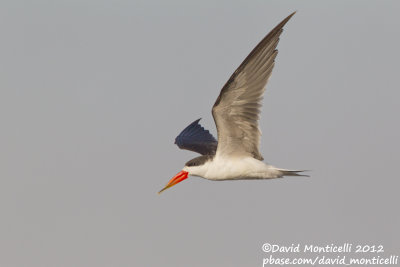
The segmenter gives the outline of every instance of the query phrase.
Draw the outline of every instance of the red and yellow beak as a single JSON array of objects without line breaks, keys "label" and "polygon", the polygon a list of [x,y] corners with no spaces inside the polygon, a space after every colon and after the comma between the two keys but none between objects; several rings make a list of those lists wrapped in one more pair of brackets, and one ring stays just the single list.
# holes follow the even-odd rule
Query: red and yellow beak
[{"label": "red and yellow beak", "polygon": [[159,194],[165,190],[171,187],[188,178],[188,172],[182,170],[182,171],[175,175],[162,190],[161,190],[157,193]]}]

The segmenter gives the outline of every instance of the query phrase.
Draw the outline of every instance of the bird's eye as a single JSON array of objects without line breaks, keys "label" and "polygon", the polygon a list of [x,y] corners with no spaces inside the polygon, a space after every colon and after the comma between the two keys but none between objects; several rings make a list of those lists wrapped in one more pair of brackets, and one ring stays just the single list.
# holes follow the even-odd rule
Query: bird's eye
[{"label": "bird's eye", "polygon": [[185,165],[189,167],[198,166],[197,162],[195,161],[197,160],[192,160],[188,161]]}]

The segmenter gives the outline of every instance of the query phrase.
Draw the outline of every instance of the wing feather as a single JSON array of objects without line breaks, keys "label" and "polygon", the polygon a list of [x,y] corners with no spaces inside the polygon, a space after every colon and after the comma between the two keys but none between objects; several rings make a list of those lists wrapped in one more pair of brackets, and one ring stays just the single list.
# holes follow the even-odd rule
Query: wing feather
[{"label": "wing feather", "polygon": [[280,23],[257,45],[233,74],[222,89],[213,107],[212,112],[218,131],[218,146],[216,152],[217,155],[228,155],[236,154],[240,156],[245,155],[249,155],[260,160],[264,160],[259,151],[260,138],[261,134],[258,125],[260,115],[261,103],[267,82],[271,75],[275,60],[278,52],[276,48],[284,26],[295,13],[292,13]]},{"label": "wing feather", "polygon": [[214,155],[217,147],[217,141],[208,130],[205,130],[199,123],[200,119],[198,119],[185,128],[180,134],[176,137],[175,142],[180,149],[184,149],[192,151],[199,153],[203,155]]}]

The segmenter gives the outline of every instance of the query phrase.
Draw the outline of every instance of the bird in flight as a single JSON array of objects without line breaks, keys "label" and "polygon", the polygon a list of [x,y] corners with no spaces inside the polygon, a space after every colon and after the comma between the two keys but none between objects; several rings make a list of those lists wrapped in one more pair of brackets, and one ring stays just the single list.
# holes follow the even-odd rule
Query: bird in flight
[{"label": "bird in flight", "polygon": [[202,177],[211,180],[241,180],[277,178],[285,176],[308,176],[300,174],[303,170],[290,170],[277,168],[264,162],[259,150],[261,132],[258,125],[261,103],[266,85],[271,75],[275,60],[278,52],[276,48],[284,26],[295,13],[295,11],[277,25],[253,50],[231,76],[222,89],[212,109],[212,113],[217,129],[218,141],[206,130],[199,123],[199,119],[190,124],[176,137],[175,142],[179,148],[196,152],[202,155],[187,162],[184,168],[170,180],[160,193],[186,179],[189,175]]}]

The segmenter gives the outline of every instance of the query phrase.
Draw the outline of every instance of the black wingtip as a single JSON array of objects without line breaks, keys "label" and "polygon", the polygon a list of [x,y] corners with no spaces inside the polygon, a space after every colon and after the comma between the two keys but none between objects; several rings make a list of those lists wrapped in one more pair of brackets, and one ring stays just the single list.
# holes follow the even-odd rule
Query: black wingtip
[{"label": "black wingtip", "polygon": [[289,19],[288,20],[297,13],[297,10],[293,12],[285,19]]},{"label": "black wingtip", "polygon": [[289,15],[278,24],[272,31],[283,28],[286,23],[291,19],[291,17],[295,15],[297,11],[295,11]]}]

